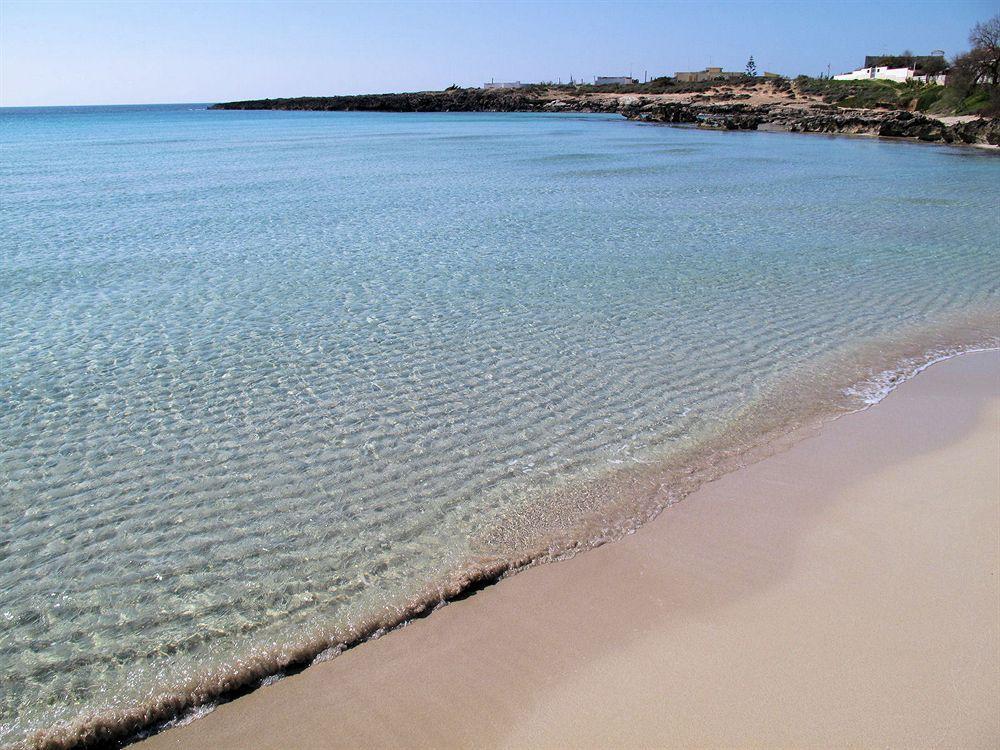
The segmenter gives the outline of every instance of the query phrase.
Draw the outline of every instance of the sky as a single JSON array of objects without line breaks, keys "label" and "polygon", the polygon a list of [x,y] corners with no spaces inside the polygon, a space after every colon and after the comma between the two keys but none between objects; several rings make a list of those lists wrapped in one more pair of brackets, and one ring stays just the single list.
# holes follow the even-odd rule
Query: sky
[{"label": "sky", "polygon": [[0,106],[23,106],[86,104],[214,102],[238,99],[439,89],[454,84],[473,87],[489,80],[591,80],[597,75],[657,76],[714,65],[741,71],[752,53],[759,69],[789,75],[847,71],[860,66],[866,54],[943,49],[950,56],[967,48],[968,29],[1000,11],[1000,0],[854,0],[605,2],[243,2],[117,2],[0,0]]}]

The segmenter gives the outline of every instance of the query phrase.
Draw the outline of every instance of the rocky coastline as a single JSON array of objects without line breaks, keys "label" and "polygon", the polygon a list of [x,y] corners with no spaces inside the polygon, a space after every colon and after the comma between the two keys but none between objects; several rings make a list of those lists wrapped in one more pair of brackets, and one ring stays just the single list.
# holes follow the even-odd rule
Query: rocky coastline
[{"label": "rocky coastline", "polygon": [[723,130],[761,130],[803,133],[858,134],[944,143],[1000,146],[1000,119],[978,118],[950,124],[919,112],[896,110],[842,108],[820,101],[803,100],[790,91],[780,92],[766,101],[750,93],[728,90],[694,94],[687,97],[601,93],[578,95],[549,90],[516,90],[450,89],[446,91],[346,96],[252,100],[215,104],[211,109],[400,112],[569,112],[618,114],[629,119],[653,123],[680,124]]},{"label": "rocky coastline", "polygon": [[818,105],[807,108],[797,108],[781,105],[671,103],[667,104],[640,104],[624,108],[621,113],[630,119],[652,122],[693,124],[703,127],[730,130],[760,130],[802,133],[857,134],[959,144],[1000,145],[1000,121],[983,118],[948,125],[942,121],[920,113],[901,110],[838,109],[828,105]]}]

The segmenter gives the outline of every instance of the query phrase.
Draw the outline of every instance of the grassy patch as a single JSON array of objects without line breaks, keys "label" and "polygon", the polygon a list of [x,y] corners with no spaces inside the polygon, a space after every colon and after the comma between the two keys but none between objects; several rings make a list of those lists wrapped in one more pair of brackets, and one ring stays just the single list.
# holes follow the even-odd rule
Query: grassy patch
[{"label": "grassy patch", "polygon": [[829,79],[815,79],[801,76],[794,81],[794,88],[799,94],[815,96],[830,104],[842,108],[898,109],[914,110],[936,115],[990,114],[1000,110],[997,100],[1000,93],[991,94],[990,87],[978,85],[971,93],[956,86],[927,84],[915,81],[899,82],[877,79],[853,81],[837,81]]},{"label": "grassy patch", "polygon": [[1000,108],[995,100],[997,93],[992,96],[988,87],[976,87],[971,93],[950,87],[943,87],[942,96],[926,109],[929,114],[944,115],[972,115],[976,114],[990,116],[996,114]]},{"label": "grassy patch", "polygon": [[818,97],[827,103],[840,107],[863,108],[880,108],[891,109],[904,108],[916,95],[915,84],[906,84],[880,79],[849,81],[838,81],[830,79],[815,79],[802,76],[795,80],[795,88],[799,94]]},{"label": "grassy patch", "polygon": [[916,96],[916,110],[923,112],[928,112],[938,103],[945,94],[945,87],[936,85],[927,86]]}]

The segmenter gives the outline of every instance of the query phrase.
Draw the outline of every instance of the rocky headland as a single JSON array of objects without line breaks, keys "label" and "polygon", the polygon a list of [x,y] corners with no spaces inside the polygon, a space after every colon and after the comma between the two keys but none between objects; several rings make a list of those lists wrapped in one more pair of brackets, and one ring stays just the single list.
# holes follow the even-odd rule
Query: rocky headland
[{"label": "rocky headland", "polygon": [[698,90],[674,93],[646,93],[586,91],[564,87],[541,87],[491,90],[452,88],[445,91],[253,100],[215,104],[212,109],[411,112],[556,112],[615,113],[632,120],[730,130],[762,130],[808,133],[853,134],[914,139],[923,141],[990,146],[1000,146],[1000,120],[992,118],[938,118],[906,109],[853,108],[835,105],[783,81],[759,85],[722,84]]}]

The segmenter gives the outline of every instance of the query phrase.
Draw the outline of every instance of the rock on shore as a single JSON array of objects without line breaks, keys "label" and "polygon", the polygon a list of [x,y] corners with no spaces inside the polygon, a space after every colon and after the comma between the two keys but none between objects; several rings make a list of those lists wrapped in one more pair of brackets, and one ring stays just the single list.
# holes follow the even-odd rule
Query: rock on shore
[{"label": "rock on shore", "polygon": [[842,109],[820,105],[803,108],[775,105],[677,103],[654,104],[649,103],[624,109],[621,114],[632,119],[654,122],[695,124],[705,127],[732,130],[764,130],[812,133],[866,134],[887,137],[910,138],[933,142],[1000,145],[1000,121],[983,118],[949,126],[938,120],[919,113],[899,110],[882,111],[878,110]]}]

